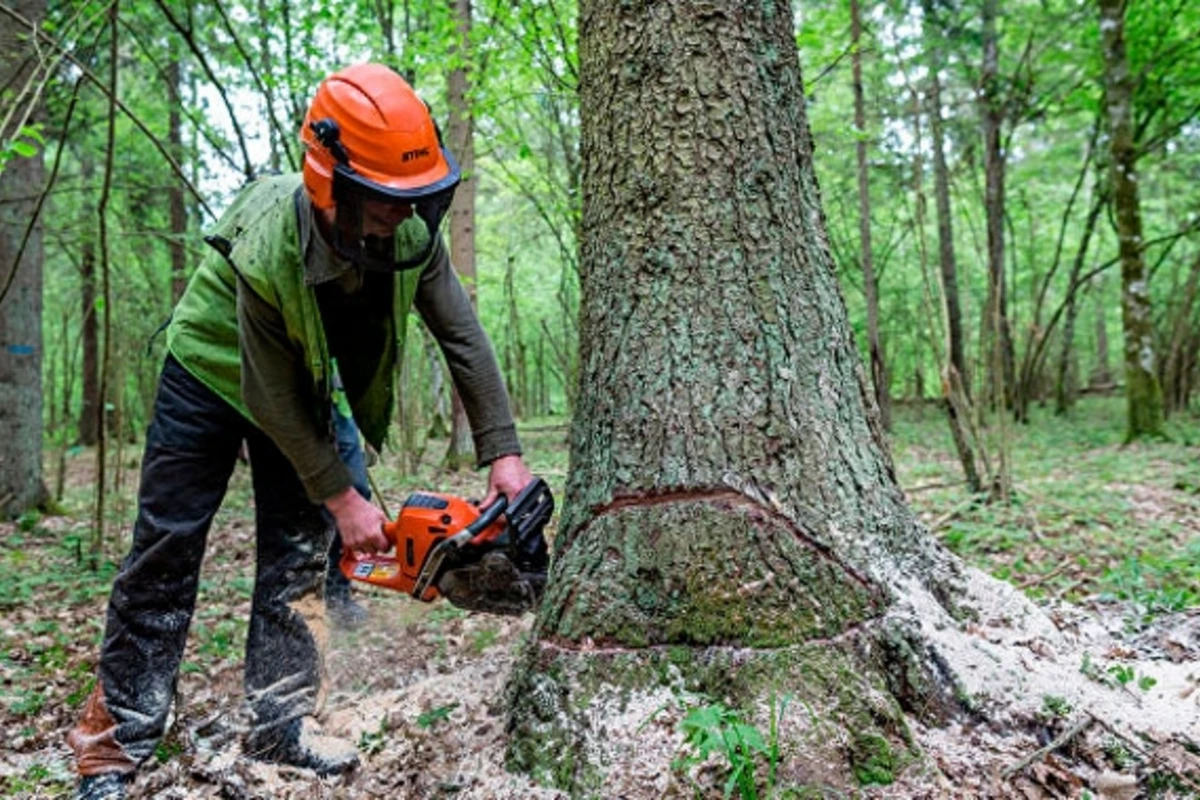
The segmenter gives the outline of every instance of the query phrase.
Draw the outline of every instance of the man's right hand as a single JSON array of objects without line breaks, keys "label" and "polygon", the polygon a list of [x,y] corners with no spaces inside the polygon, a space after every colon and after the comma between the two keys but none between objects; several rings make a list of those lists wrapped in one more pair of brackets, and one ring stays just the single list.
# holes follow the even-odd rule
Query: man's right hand
[{"label": "man's right hand", "polygon": [[365,499],[352,486],[325,501],[325,506],[334,517],[345,548],[351,551],[367,553],[383,552],[390,548],[390,543],[383,533],[383,526],[387,521],[386,517],[380,509]]}]

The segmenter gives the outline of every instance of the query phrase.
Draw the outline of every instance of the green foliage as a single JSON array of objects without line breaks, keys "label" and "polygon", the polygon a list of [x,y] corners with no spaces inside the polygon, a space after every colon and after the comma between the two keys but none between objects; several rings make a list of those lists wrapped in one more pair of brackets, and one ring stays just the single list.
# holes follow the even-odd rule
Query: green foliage
[{"label": "green foliage", "polygon": [[460,705],[457,701],[448,704],[432,708],[421,713],[417,718],[416,722],[419,727],[428,729],[433,727],[440,723],[448,720],[451,713]]},{"label": "green foliage", "polygon": [[386,745],[387,734],[389,730],[386,716],[380,720],[378,727],[373,731],[363,731],[360,735],[359,741],[357,746],[360,751],[366,755],[374,755],[382,751]]},{"label": "green foliage", "polygon": [[[715,703],[690,708],[677,726],[684,737],[684,744],[689,750],[672,761],[672,770],[682,773],[716,755],[723,759],[729,771],[723,790],[725,798],[731,797],[735,791],[742,800],[756,800],[760,797],[773,797],[776,789],[776,772],[780,760],[779,723],[791,699],[787,694],[779,703],[773,695],[770,710],[770,726],[766,739],[757,727],[745,722],[739,712],[720,703]],[[760,760],[766,760],[767,770],[764,793],[760,795],[756,771]]]},{"label": "green foliage", "polygon": [[1042,715],[1049,720],[1058,719],[1066,719],[1070,714],[1072,710],[1072,706],[1066,699],[1059,696],[1051,695],[1045,695],[1043,698]]}]

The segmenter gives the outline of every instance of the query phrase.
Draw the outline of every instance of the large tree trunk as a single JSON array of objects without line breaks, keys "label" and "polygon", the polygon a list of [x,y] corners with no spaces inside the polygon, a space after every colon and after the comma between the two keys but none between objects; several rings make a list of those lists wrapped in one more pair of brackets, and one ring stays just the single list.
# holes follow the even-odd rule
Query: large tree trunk
[{"label": "large tree trunk", "polygon": [[878,286],[875,274],[872,248],[866,130],[866,119],[862,78],[862,51],[860,10],[857,0],[851,0],[852,64],[856,130],[857,134],[856,148],[859,201],[861,255],[867,313],[869,353],[873,388],[882,426],[886,430],[890,430],[890,404],[888,378],[879,336],[879,309]]},{"label": "large tree trunk", "polygon": [[551,580],[525,661],[513,679],[510,764],[577,793],[617,797],[631,776],[620,768],[663,735],[636,731],[620,719],[641,723],[675,687],[759,708],[776,688],[829,719],[853,720],[849,743],[817,742],[802,713],[785,720],[782,736],[812,744],[786,757],[781,772],[794,782],[818,775],[843,787],[872,755],[908,749],[904,709],[935,719],[956,705],[908,629],[888,617],[899,595],[949,598],[958,573],[954,561],[924,533],[903,501],[871,404],[832,263],[813,165],[789,5],[763,2],[727,11],[704,1],[624,5],[592,0],[580,6],[584,174],[582,238],[581,383],[571,435],[571,469]]},{"label": "large tree trunk", "polygon": [[1142,255],[1142,228],[1136,171],[1137,152],[1133,129],[1133,82],[1126,55],[1124,32],[1126,0],[1099,0],[1107,108],[1110,131],[1111,177],[1122,274],[1122,317],[1124,333],[1124,366],[1127,404],[1127,441],[1145,437],[1163,436],[1163,401],[1155,363],[1151,309],[1148,281]]},{"label": "large tree trunk", "polygon": [[[477,181],[474,175],[473,116],[471,111],[468,45],[471,27],[471,0],[454,0],[458,41],[455,51],[456,64],[449,75],[448,90],[450,113],[448,140],[451,151],[458,159],[463,175],[450,210],[450,228],[453,262],[467,289],[472,305],[476,305],[476,266],[474,226]],[[461,469],[474,462],[472,437],[465,409],[455,387],[452,392],[451,434],[444,464],[451,469]]]},{"label": "large tree trunk", "polygon": [[[45,180],[41,148],[33,156],[14,155],[0,170],[0,516],[13,516],[43,503],[47,496],[42,477],[42,333],[41,329],[43,248],[41,222],[32,220],[37,202],[34,196]],[[6,87],[7,105],[17,103],[22,112],[13,115],[14,128],[0,131],[0,138],[6,145],[16,139],[24,110],[34,106],[25,124],[37,122],[43,68],[29,31],[19,29],[10,22],[0,27],[0,86]],[[45,0],[15,0],[12,8],[39,25],[45,14]],[[25,232],[34,221],[28,240]]]}]

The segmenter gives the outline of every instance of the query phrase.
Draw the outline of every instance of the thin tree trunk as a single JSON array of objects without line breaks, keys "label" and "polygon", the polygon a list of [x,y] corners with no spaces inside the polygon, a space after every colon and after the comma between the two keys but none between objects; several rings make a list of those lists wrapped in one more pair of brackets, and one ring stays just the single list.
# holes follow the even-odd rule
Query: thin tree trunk
[{"label": "thin tree trunk", "polygon": [[[32,156],[15,155],[0,171],[0,281],[7,287],[0,302],[0,517],[14,516],[43,503],[48,496],[42,480],[42,292],[43,258],[41,218],[33,220],[38,203],[29,197],[32,188],[41,188],[45,179],[41,148]],[[27,110],[26,124],[38,122],[41,115],[42,65],[26,31],[10,23],[0,26],[0,86],[28,88],[18,97],[10,97],[8,102],[20,102],[23,112]],[[16,10],[39,25],[46,13],[45,0],[14,0]],[[0,130],[0,136],[6,144],[16,140],[19,130]]]},{"label": "thin tree trunk", "polygon": [[1136,171],[1137,154],[1133,128],[1133,82],[1126,55],[1124,28],[1126,5],[1124,0],[1099,0],[1107,109],[1110,132],[1110,169],[1122,274],[1122,318],[1125,337],[1124,360],[1127,408],[1126,440],[1163,436],[1163,400],[1155,363],[1150,294],[1142,253],[1142,227]]},{"label": "thin tree trunk", "polygon": [[[99,343],[96,286],[96,242],[94,233],[95,208],[86,194],[82,217],[88,224],[81,246],[81,292],[80,296],[82,361],[81,400],[78,428],[78,443],[87,447],[97,444],[103,404],[100,397],[99,376]],[[90,153],[84,153],[81,158],[81,176],[86,193],[90,188],[94,165]]]},{"label": "thin tree trunk", "polygon": [[1179,306],[1174,315],[1167,357],[1163,367],[1163,386],[1167,412],[1180,411],[1187,407],[1188,397],[1189,375],[1191,370],[1189,355],[1186,347],[1188,340],[1192,338],[1193,314],[1197,297],[1200,292],[1200,255],[1192,264]]},{"label": "thin tree trunk", "polygon": [[[943,345],[938,340],[945,341],[949,329],[950,303],[944,299],[940,305],[944,325],[929,339],[939,366],[943,402],[954,445],[970,494],[976,495],[982,492],[982,486],[976,462],[976,457],[967,434],[966,414],[961,414],[959,410],[968,404],[961,375],[950,360],[950,341]],[[931,326],[934,320],[932,309],[934,298],[928,275],[928,249],[926,245],[926,212],[927,204],[924,189],[924,176],[919,96],[913,91],[913,120],[916,145],[914,149],[914,192],[916,199],[915,224],[921,270],[931,311],[930,316]],[[939,274],[944,283],[940,286],[942,299],[949,296],[949,290],[945,283],[946,272],[944,268]],[[936,76],[931,76],[931,81],[936,82]]]},{"label": "thin tree trunk", "polygon": [[[1064,415],[1073,403],[1073,398],[1067,392],[1067,374],[1074,337],[1074,331],[1079,305],[1079,295],[1083,288],[1079,280],[1095,227],[1105,204],[1106,196],[1103,191],[1099,191],[1089,212],[1068,280],[1066,320],[1064,324],[1056,384],[1056,399],[1055,414]],[[1040,358],[1040,353],[1034,355],[1035,364]],[[1041,335],[1048,336],[1049,330]]]},{"label": "thin tree trunk", "polygon": [[1094,389],[1111,387],[1113,383],[1113,377],[1111,373],[1107,329],[1107,307],[1105,303],[1103,288],[1103,279],[1100,275],[1092,281],[1092,294],[1095,299],[1094,307],[1095,311],[1094,318],[1095,354],[1096,362],[1093,370],[1089,378],[1089,386]]},{"label": "thin tree trunk", "polygon": [[[176,179],[168,188],[168,197],[170,221],[169,249],[171,264],[171,282],[172,302],[177,302],[182,296],[187,284],[187,253],[185,245],[187,230],[187,217],[185,201],[185,187]],[[177,162],[183,163],[183,150],[181,116],[182,94],[182,74],[179,59],[173,56],[168,66],[168,77],[170,93],[169,104],[169,145]]]},{"label": "thin tree trunk", "polygon": [[[454,0],[457,43],[454,50],[455,66],[450,73],[448,83],[450,118],[448,129],[448,142],[464,173],[450,210],[450,228],[453,262],[467,289],[472,305],[476,306],[476,262],[474,229],[477,182],[474,173],[473,115],[471,109],[469,63],[471,56],[468,46],[471,29],[471,0]],[[469,422],[456,386],[453,391],[450,441],[445,458],[445,465],[452,470],[470,466],[474,460],[474,451]]]},{"label": "thin tree trunk", "polygon": [[[115,138],[116,104],[118,77],[118,24],[119,2],[114,0],[109,12],[110,20],[110,64],[109,93],[110,101],[107,120],[107,134],[103,182],[97,208],[101,286],[103,302],[103,342],[99,372],[99,395],[103,403],[107,396],[112,344],[110,275],[109,270],[108,205],[110,200],[116,142]],[[89,551],[89,566],[94,571],[98,569],[103,550],[106,522],[105,505],[107,489],[107,453],[108,425],[100,424],[97,429],[96,478],[92,536]]]},{"label": "thin tree trunk", "polygon": [[935,199],[938,226],[939,258],[947,327],[948,348],[950,364],[957,375],[966,397],[970,400],[970,378],[965,359],[965,345],[958,285],[950,200],[949,173],[945,158],[945,140],[941,112],[940,85],[940,71],[942,64],[942,33],[934,30],[935,20],[932,0],[923,0],[925,37],[930,58],[929,93],[929,109],[934,167]]},{"label": "thin tree trunk", "polygon": [[1007,409],[1012,406],[1013,368],[1012,344],[1007,317],[1006,271],[1004,266],[1005,168],[1006,157],[1001,148],[1000,135],[1004,113],[998,82],[998,35],[995,27],[999,0],[983,0],[983,63],[981,73],[981,112],[983,124],[985,176],[985,208],[987,224],[988,296],[985,327],[985,352],[991,390],[991,402],[1002,411],[998,416],[999,439],[997,470],[991,477],[992,483],[989,490],[993,499],[1007,501],[1012,491],[1009,463],[1009,438]]},{"label": "thin tree trunk", "polygon": [[851,0],[852,64],[855,113],[855,125],[857,133],[856,151],[858,174],[860,247],[867,310],[868,336],[872,381],[881,423],[885,431],[891,428],[891,416],[888,377],[880,342],[879,329],[879,307],[878,286],[875,273],[871,236],[870,206],[865,113],[862,78],[862,48],[860,11],[858,0]]}]

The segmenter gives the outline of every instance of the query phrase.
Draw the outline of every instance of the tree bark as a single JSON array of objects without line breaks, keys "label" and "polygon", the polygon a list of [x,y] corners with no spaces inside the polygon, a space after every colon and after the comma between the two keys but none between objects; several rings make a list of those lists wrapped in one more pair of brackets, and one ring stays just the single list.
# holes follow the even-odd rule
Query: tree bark
[{"label": "tree bark", "polygon": [[[96,284],[96,250],[95,235],[90,225],[95,220],[95,209],[88,201],[84,206],[83,219],[90,223],[82,243],[81,266],[81,339],[82,357],[81,404],[78,429],[78,443],[85,446],[93,446],[97,443],[102,404],[100,397],[99,376],[99,345]],[[91,159],[85,154],[82,163],[81,174],[86,186],[90,183]]]},{"label": "tree bark", "polygon": [[[473,114],[471,109],[469,63],[469,40],[472,22],[471,0],[454,0],[457,42],[454,55],[456,64],[449,74],[448,87],[450,118],[448,129],[448,144],[460,163],[462,180],[456,192],[450,212],[450,228],[453,262],[467,289],[472,305],[476,306],[476,262],[474,228],[477,183],[474,174]],[[474,461],[474,450],[469,423],[458,390],[453,388],[450,440],[444,464],[454,470],[469,467]]]},{"label": "tree bark", "polygon": [[1095,354],[1096,362],[1089,378],[1089,386],[1094,389],[1102,387],[1110,388],[1113,382],[1113,378],[1111,373],[1107,332],[1107,308],[1104,301],[1103,282],[1102,277],[1098,276],[1093,280],[1092,289],[1092,294],[1095,299],[1094,333],[1095,339]]},{"label": "tree bark", "polygon": [[[44,184],[43,155],[40,148],[31,156],[14,155],[0,170],[0,280],[8,286],[0,310],[0,516],[10,517],[45,503],[47,495],[42,476],[42,290],[43,256],[41,219],[30,222],[38,202],[29,196]],[[8,87],[9,101],[33,106],[25,124],[36,123],[40,116],[41,72],[44,67],[31,43],[31,34],[9,23],[0,27],[0,85]],[[46,10],[45,0],[14,0],[14,9],[40,26]],[[0,140],[7,144],[17,138],[18,129],[0,131]]]},{"label": "tree bark", "polygon": [[1136,171],[1137,154],[1133,128],[1133,82],[1126,54],[1124,31],[1126,5],[1124,0],[1099,0],[1107,110],[1110,130],[1110,169],[1122,274],[1122,317],[1124,333],[1124,364],[1127,406],[1126,440],[1163,436],[1163,401],[1155,363],[1150,295],[1142,253],[1142,227]]},{"label": "tree bark", "polygon": [[878,286],[875,273],[871,235],[870,206],[866,134],[866,119],[862,78],[862,46],[860,9],[857,0],[851,0],[852,64],[855,116],[855,125],[857,133],[856,151],[858,176],[860,245],[867,313],[869,353],[873,388],[882,426],[887,431],[891,426],[891,415],[888,376],[880,343]]},{"label": "tree bark", "polygon": [[904,711],[935,720],[956,705],[918,641],[890,613],[900,597],[950,600],[959,574],[956,562],[927,536],[903,501],[872,405],[835,274],[816,180],[789,3],[725,5],[699,0],[623,4],[586,0],[580,6],[583,181],[581,240],[581,379],[571,433],[571,466],[551,577],[529,646],[511,684],[509,765],[582,796],[620,796],[627,780],[645,780],[625,769],[663,735],[638,728],[677,688],[751,707],[760,721],[773,688],[845,733],[846,747],[818,734],[801,713],[783,719],[780,740],[805,743],[780,761],[780,786],[815,780],[847,789],[871,751],[908,750]]}]

